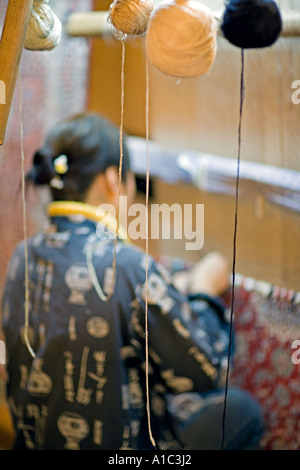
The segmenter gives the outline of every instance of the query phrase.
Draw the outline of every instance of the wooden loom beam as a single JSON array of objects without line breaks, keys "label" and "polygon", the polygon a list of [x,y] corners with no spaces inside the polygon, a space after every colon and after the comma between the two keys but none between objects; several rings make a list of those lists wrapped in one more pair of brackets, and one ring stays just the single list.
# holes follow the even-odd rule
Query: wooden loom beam
[{"label": "wooden loom beam", "polygon": [[9,0],[7,8],[3,30],[0,45],[0,77],[1,83],[5,92],[5,100],[1,100],[0,109],[0,145],[3,145],[9,116],[16,83],[19,66],[30,16],[33,4],[33,0]]},{"label": "wooden loom beam", "polygon": [[[76,12],[71,14],[66,25],[66,31],[71,36],[95,37],[105,35],[110,35],[112,32],[112,26],[107,21],[108,11],[93,11],[91,12]],[[300,36],[300,14],[297,12],[284,12],[282,15],[282,22],[283,24],[281,34],[282,37],[296,37]],[[221,19],[223,12],[214,12],[216,18]],[[222,35],[220,28],[217,34]]]}]

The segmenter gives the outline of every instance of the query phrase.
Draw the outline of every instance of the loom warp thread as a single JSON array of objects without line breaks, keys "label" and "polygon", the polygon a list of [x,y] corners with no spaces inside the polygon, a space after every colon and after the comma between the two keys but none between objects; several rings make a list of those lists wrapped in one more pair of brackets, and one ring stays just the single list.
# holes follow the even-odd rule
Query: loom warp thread
[{"label": "loom warp thread", "polygon": [[179,78],[189,78],[201,76],[209,71],[214,62],[217,46],[217,23],[211,11],[207,6],[192,0],[175,0],[174,2],[161,4],[154,10],[149,22],[147,33],[147,52],[151,63],[159,70],[165,74]]},{"label": "loom warp thread", "polygon": [[282,28],[282,21],[279,9],[274,0],[229,0],[226,4],[226,8],[222,19],[221,28],[225,38],[234,45],[241,48],[262,48],[271,46],[277,40]]}]

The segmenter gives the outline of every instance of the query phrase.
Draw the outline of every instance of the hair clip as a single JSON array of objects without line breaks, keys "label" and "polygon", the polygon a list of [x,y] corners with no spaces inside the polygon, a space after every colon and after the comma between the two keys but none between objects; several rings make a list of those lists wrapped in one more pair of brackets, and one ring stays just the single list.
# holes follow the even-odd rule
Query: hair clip
[{"label": "hair clip", "polygon": [[60,175],[65,174],[68,170],[68,160],[66,155],[64,153],[53,160],[54,168],[56,173]]},{"label": "hair clip", "polygon": [[64,183],[60,176],[61,175],[65,174],[68,170],[68,160],[66,155],[62,154],[53,160],[54,169],[57,174],[50,182],[50,186],[55,189],[62,190],[64,187]]},{"label": "hair clip", "polygon": [[53,188],[58,189],[60,190],[64,188],[64,183],[58,175],[53,178],[52,178],[50,182],[50,186]]}]

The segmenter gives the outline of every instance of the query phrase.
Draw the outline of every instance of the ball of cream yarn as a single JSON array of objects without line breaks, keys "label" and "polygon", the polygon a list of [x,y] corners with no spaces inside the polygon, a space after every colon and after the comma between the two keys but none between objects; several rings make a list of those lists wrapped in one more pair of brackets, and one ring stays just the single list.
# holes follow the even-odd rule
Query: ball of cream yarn
[{"label": "ball of cream yarn", "polygon": [[124,35],[139,35],[144,33],[147,29],[150,16],[153,9],[153,4],[152,0],[115,0],[111,5],[109,9],[108,21],[111,23],[117,33],[121,33]]},{"label": "ball of cream yarn", "polygon": [[178,0],[177,2],[160,4],[154,11],[150,19],[147,32],[147,51],[149,59],[154,66],[165,74],[180,78],[198,77],[209,71],[213,64],[215,58],[217,46],[217,23],[210,9],[204,5],[195,1]]},{"label": "ball of cream yarn", "polygon": [[52,50],[57,46],[61,39],[62,25],[60,21],[48,4],[48,0],[33,0],[33,8],[30,17],[27,32],[25,38],[24,47],[29,50],[35,51]]}]

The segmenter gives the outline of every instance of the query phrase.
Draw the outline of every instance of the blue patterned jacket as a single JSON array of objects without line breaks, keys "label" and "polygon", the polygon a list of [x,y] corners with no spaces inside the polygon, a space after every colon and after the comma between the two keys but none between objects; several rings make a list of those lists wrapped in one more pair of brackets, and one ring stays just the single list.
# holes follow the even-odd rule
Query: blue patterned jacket
[{"label": "blue patterned jacket", "polygon": [[83,217],[53,217],[50,228],[28,239],[29,308],[30,312],[28,335],[35,357],[31,355],[24,341],[24,243],[20,244],[15,251],[9,267],[3,301],[3,324],[7,346],[9,379],[7,393],[16,431],[15,449],[154,449],[149,437],[146,404],[147,393],[146,369],[148,373],[149,399],[152,434],[159,449],[181,449],[181,444],[177,438],[167,407],[166,395],[188,392],[203,392],[221,387],[227,360],[229,329],[224,317],[224,309],[218,300],[201,295],[187,298],[176,290],[167,271],[150,257],[148,275],[148,352],[145,343],[145,252],[119,239],[117,246],[117,260],[114,293],[109,301],[103,300],[111,284],[114,243],[96,222]]}]

